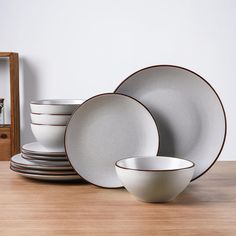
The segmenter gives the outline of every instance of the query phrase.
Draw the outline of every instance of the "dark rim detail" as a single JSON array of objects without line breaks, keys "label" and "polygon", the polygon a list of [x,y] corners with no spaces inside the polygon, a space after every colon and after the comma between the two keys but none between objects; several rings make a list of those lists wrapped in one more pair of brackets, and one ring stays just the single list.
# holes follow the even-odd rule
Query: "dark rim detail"
[{"label": "dark rim detail", "polygon": [[[67,167],[65,166],[71,166],[69,162],[68,163],[68,159],[65,159],[61,160],[63,159],[56,160],[52,159],[54,160],[50,159],[51,160],[42,159],[37,159],[33,157],[33,158],[30,157],[23,153],[17,155],[21,155],[22,158],[28,161],[36,161],[35,163],[39,164],[37,165],[41,165],[45,166],[42,164],[49,163],[56,163],[54,164],[58,166],[58,165],[58,163],[63,164],[65,164],[62,166]],[[61,166],[63,165],[59,165],[60,166]]]},{"label": "dark rim detail", "polygon": [[191,73],[195,74],[198,78],[202,80],[210,87],[217,97],[219,101],[222,108],[224,117],[225,125],[225,131],[223,141],[220,149],[215,159],[209,167],[202,173],[198,176],[191,180],[191,182],[197,179],[206,173],[215,163],[219,157],[222,151],[226,140],[227,130],[227,122],[225,110],[222,102],[218,94],[209,82],[201,76],[193,71],[190,70],[186,68],[179,66],[175,65],[162,64],[158,65],[154,65],[147,67],[141,69],[133,73],[121,82],[117,87],[114,92],[114,93],[118,93],[115,91],[117,91],[122,84],[123,84],[129,79],[136,74],[142,71],[153,68],[160,67],[170,67],[182,69]]},{"label": "dark rim detail", "polygon": [[[48,156],[53,157],[57,156],[61,157],[65,157],[66,155],[66,153],[64,152],[46,152],[34,151],[27,149],[24,148],[25,145],[27,145],[27,144],[23,145],[21,148],[21,150],[22,152],[27,155],[30,154],[28,155],[34,154],[32,155],[46,156],[46,157]],[[39,144],[38,142],[32,142],[34,143],[38,143]],[[31,143],[30,143],[28,145],[33,144]]]},{"label": "dark rim detail", "polygon": [[[62,106],[76,106],[80,105],[85,101],[81,99],[44,99],[46,100],[39,100],[31,101],[30,104],[37,105],[47,105]],[[44,104],[40,102],[46,101],[50,101],[51,100],[53,101],[58,100],[63,100],[74,101],[72,100],[77,101],[81,103],[74,103],[62,104],[64,103],[60,104],[56,103]]]},{"label": "dark rim detail", "polygon": [[10,164],[10,169],[16,172],[18,172],[28,174],[40,175],[45,176],[43,175],[54,176],[67,176],[76,175],[74,176],[79,175],[75,172],[70,173],[62,174],[64,173],[60,174],[56,174],[52,173],[52,174],[47,173],[47,174],[40,173],[30,172],[34,170],[27,171],[26,169],[27,172],[24,172],[26,171],[22,168],[18,168],[11,165]]},{"label": "dark rim detail", "polygon": [[33,123],[31,122],[32,125],[47,126],[61,126],[59,127],[63,126],[65,127],[68,125],[57,125],[49,124],[45,124]]},{"label": "dark rim detail", "polygon": [[71,116],[71,114],[58,114],[44,113],[37,113],[31,112],[31,114],[36,115],[45,115],[50,116],[48,115],[53,116]]},{"label": "dark rim detail", "polygon": [[[173,157],[156,156],[157,159],[161,158],[172,159],[177,159],[186,161],[191,163],[192,165],[187,167],[181,168],[171,169],[167,169],[159,170],[161,169],[157,170],[159,169],[151,170],[139,169],[124,167],[121,166],[117,163],[123,160],[130,159],[138,158],[142,158],[144,157],[131,157],[125,158],[118,160],[115,164],[116,167],[123,169],[136,171],[151,172],[167,172],[178,171],[187,169],[191,169],[191,168],[195,167],[195,163],[189,160],[181,158]],[[149,158],[150,157],[146,157],[144,158]]]},{"label": "dark rim detail", "polygon": [[42,156],[38,156],[34,154],[30,155],[32,154],[25,153],[22,149],[21,156],[25,159],[29,160],[48,161],[53,161],[55,162],[66,161],[69,159],[65,156],[51,156],[51,157],[40,155]]},{"label": "dark rim detail", "polygon": [[64,146],[66,154],[70,163],[73,168],[79,175],[79,176],[87,182],[88,182],[94,185],[95,186],[107,189],[114,189],[121,188],[124,186],[114,187],[106,187],[95,184],[87,180],[76,171],[73,166],[71,162],[67,152],[66,141],[67,132],[69,124],[77,110],[81,109],[84,105],[85,104],[89,101],[97,97],[99,97],[105,95],[117,95],[126,97],[130,98],[135,101],[142,105],[147,111],[151,116],[156,126],[156,128],[158,139],[157,153],[158,153],[160,142],[160,138],[158,130],[158,127],[156,122],[153,116],[147,107],[141,103],[141,102],[136,99],[131,97],[131,96],[123,94],[117,93],[102,93],[97,95],[96,95],[88,99],[81,104],[73,113],[69,121],[65,131],[64,138]]}]

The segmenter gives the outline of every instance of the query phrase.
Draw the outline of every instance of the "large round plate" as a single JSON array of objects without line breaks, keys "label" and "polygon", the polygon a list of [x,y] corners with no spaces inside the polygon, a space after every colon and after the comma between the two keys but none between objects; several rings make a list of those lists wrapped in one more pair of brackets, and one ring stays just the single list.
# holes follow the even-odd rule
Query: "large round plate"
[{"label": "large round plate", "polygon": [[[55,162],[48,164],[47,162],[45,163],[38,163],[28,160],[24,158],[19,154],[17,154],[11,158],[11,163],[12,163],[17,166],[22,168],[26,168],[40,170],[73,170],[72,166],[67,164],[69,163],[67,162],[60,165],[57,165],[57,162]],[[64,166],[65,163],[68,166]]]},{"label": "large round plate", "polygon": [[140,101],[150,110],[158,125],[160,136],[160,144],[159,155],[179,157],[191,160],[196,164],[196,169],[193,178],[193,180],[199,177],[207,171],[214,163],[220,154],[225,141],[226,131],[226,119],[224,109],[219,97],[215,91],[207,81],[197,74],[187,69],[181,67],[169,65],[159,65],[145,68],[134,73],[121,83],[115,91],[117,93],[126,94]]},{"label": "large round plate", "polygon": [[32,142],[34,143],[29,143],[22,146],[22,152],[29,154],[44,156],[65,156],[65,152],[55,152],[51,151],[44,147],[38,142]]},{"label": "large round plate", "polygon": [[149,111],[139,102],[127,96],[118,94],[101,94],[89,99],[80,106],[74,113],[67,127],[65,135],[65,147],[68,158],[72,165],[79,175],[91,183],[103,187],[112,188],[121,187],[122,185],[116,174],[115,165],[116,161],[127,156],[134,156],[156,155],[158,150],[159,143],[159,139],[157,127],[153,118]]}]

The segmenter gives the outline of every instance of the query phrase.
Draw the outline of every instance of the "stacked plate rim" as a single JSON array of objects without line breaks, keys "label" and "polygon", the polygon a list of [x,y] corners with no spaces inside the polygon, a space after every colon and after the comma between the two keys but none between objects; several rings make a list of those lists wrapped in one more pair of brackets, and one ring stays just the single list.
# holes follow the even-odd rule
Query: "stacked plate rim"
[{"label": "stacked plate rim", "polygon": [[80,177],[72,167],[66,155],[64,148],[64,135],[67,124],[73,112],[82,102],[82,100],[64,100],[55,99],[51,100],[44,100],[32,101],[30,105],[31,109],[31,125],[32,131],[37,141],[38,142],[29,143],[22,146],[21,153],[12,157],[10,163],[10,169],[25,177],[42,180],[58,181],[73,180],[81,179]]}]

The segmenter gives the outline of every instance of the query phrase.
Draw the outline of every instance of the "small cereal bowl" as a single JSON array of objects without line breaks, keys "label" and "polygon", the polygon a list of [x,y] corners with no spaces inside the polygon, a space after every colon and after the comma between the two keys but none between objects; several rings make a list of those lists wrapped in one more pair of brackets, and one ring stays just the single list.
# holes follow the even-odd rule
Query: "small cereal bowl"
[{"label": "small cereal bowl", "polygon": [[64,146],[64,135],[66,127],[66,125],[49,125],[37,124],[31,123],[31,128],[34,135],[38,142],[46,148],[51,151],[59,152],[63,152],[65,151]]},{"label": "small cereal bowl", "polygon": [[166,202],[170,201],[174,199],[187,187],[191,180],[193,175],[194,171],[195,164],[188,160],[170,157],[156,156],[154,157],[133,157],[120,160],[116,162],[115,166],[117,174],[120,180],[123,184],[126,189],[138,199],[145,202]]}]

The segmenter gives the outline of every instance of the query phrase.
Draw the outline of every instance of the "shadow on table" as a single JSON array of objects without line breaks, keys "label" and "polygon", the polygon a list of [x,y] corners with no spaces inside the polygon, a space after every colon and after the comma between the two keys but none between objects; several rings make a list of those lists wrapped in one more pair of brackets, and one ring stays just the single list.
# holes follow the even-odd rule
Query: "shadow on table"
[{"label": "shadow on table", "polygon": [[220,186],[216,188],[215,186],[214,186],[206,188],[201,186],[201,183],[193,183],[183,192],[172,202],[170,202],[170,204],[181,205],[201,205],[205,203],[210,204],[215,204],[218,202],[233,202],[235,201],[235,197],[234,193],[230,194],[229,193],[232,187],[230,184],[230,186],[224,185],[224,191]]},{"label": "shadow on table", "polygon": [[83,185],[88,185],[91,184],[82,179],[74,180],[57,181],[43,180],[32,179],[23,177],[24,176],[20,176],[26,181],[37,184],[46,185],[65,185],[69,186],[78,185],[78,186]]}]

